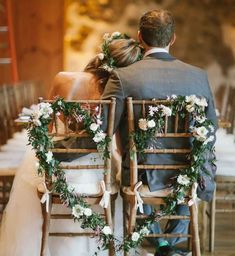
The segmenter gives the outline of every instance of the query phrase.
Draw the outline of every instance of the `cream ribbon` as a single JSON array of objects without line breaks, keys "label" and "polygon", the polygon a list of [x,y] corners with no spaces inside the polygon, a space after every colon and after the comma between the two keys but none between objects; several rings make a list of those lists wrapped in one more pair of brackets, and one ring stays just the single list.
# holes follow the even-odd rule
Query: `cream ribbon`
[{"label": "cream ribbon", "polygon": [[140,213],[144,213],[143,208],[143,201],[141,197],[139,192],[138,191],[139,187],[142,186],[142,181],[140,181],[137,183],[136,184],[134,188],[135,200],[135,209],[138,210],[139,208]]},{"label": "cream ribbon", "polygon": [[103,195],[99,203],[100,206],[104,208],[107,208],[109,204],[111,191],[107,191],[106,188],[104,180],[103,179],[100,183]]},{"label": "cream ribbon", "polygon": [[51,193],[47,188],[45,182],[41,183],[43,184],[45,191],[40,201],[42,204],[46,203],[46,211],[48,214],[49,210],[50,196],[50,194]]},{"label": "cream ribbon", "polygon": [[191,199],[189,201],[189,206],[193,205],[194,203],[197,208],[197,191],[198,183],[196,182],[192,185],[192,189],[191,192],[192,190]]}]

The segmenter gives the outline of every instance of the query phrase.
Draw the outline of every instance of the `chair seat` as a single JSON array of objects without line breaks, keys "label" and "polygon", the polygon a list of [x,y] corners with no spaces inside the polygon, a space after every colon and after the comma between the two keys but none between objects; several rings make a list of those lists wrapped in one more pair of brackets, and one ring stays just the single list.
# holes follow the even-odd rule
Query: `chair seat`
[{"label": "chair seat", "polygon": [[[165,197],[173,190],[169,188],[155,191],[150,191],[148,186],[147,185],[143,185],[138,189],[138,193],[139,191],[141,197]],[[125,187],[122,187],[122,192],[128,195],[132,195],[136,194],[131,190],[131,188],[127,186],[123,186]]]},{"label": "chair seat", "polygon": [[[74,188],[74,190],[77,195],[81,195],[85,197],[87,196],[92,197],[99,197],[103,195],[103,191],[99,183],[95,184],[89,184],[91,183],[83,184],[76,184],[68,183],[68,185],[72,188]],[[119,187],[118,183],[113,183],[111,186],[111,195],[118,193],[119,189]],[[44,184],[42,184],[42,183],[38,185],[38,189],[37,187],[39,193],[44,193],[46,192]]]}]

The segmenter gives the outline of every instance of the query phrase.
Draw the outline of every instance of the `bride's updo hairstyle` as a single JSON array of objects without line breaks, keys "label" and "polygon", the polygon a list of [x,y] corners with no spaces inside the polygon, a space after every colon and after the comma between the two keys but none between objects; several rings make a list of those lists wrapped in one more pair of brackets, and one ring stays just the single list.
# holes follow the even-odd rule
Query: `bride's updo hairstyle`
[{"label": "bride's updo hairstyle", "polygon": [[118,32],[114,32],[111,36],[109,34],[105,34],[103,38],[102,48],[102,52],[100,53],[91,60],[83,71],[92,73],[96,78],[102,88],[104,88],[108,80],[113,69],[130,65],[142,58],[142,53],[141,49],[138,44],[135,40],[130,38],[124,34]]}]

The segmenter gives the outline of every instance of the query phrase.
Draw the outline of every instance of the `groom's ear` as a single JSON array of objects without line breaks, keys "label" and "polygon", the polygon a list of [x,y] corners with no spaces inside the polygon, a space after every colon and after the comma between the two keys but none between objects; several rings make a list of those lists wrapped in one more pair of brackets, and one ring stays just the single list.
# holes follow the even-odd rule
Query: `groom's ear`
[{"label": "groom's ear", "polygon": [[142,36],[140,31],[138,31],[137,36],[139,42],[143,45],[144,41],[143,42]]},{"label": "groom's ear", "polygon": [[175,42],[176,38],[176,34],[174,33],[171,40],[169,44],[171,47]]}]

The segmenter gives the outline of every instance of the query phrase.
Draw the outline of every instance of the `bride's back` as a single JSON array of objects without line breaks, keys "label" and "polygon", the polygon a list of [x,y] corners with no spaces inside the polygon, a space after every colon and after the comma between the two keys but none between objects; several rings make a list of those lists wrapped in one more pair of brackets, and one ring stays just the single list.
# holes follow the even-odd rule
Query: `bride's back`
[{"label": "bride's back", "polygon": [[55,77],[52,83],[51,90],[50,88],[49,98],[54,98],[55,96],[59,96],[65,99],[71,100],[74,99],[100,99],[100,97],[102,93],[98,84],[97,80],[93,74],[86,72],[69,72],[63,71],[65,72],[59,72]]}]

